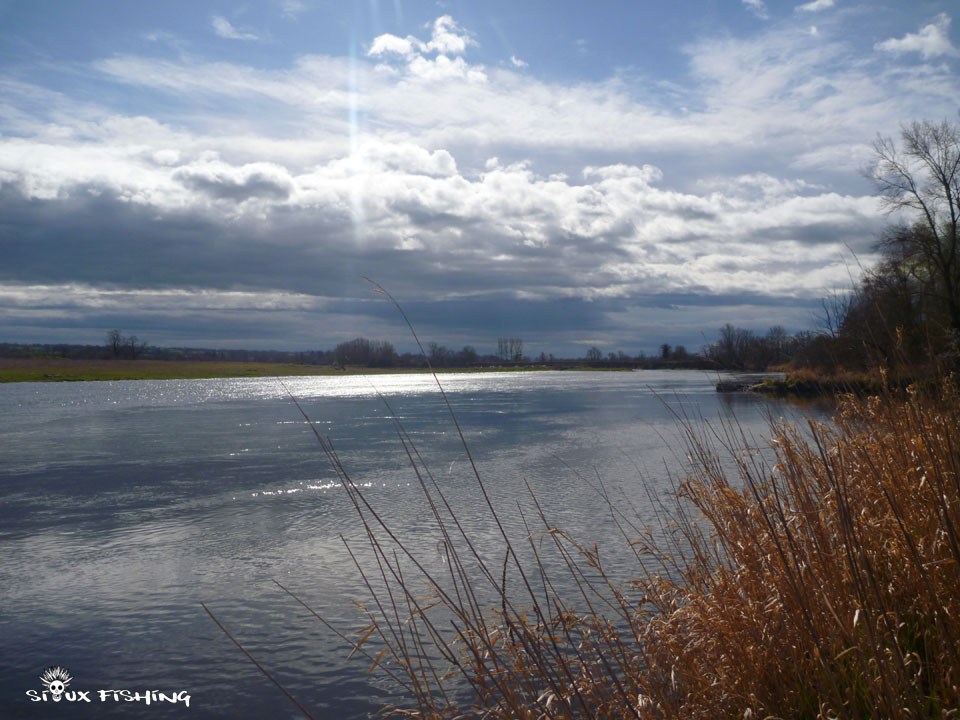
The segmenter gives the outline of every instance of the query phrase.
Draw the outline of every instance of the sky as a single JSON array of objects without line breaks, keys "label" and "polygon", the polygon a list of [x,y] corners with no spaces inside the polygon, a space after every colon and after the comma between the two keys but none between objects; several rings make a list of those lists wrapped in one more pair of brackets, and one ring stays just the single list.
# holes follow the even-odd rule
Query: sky
[{"label": "sky", "polygon": [[776,324],[792,332],[814,328],[821,297],[848,287],[875,259],[874,244],[888,222],[865,175],[876,136],[895,136],[905,121],[956,119],[960,100],[960,3],[943,1],[761,0],[590,1],[542,0],[265,0],[261,2],[0,0],[0,342],[101,343],[111,327],[155,345],[233,348],[325,349],[357,336],[388,340],[404,351],[414,348],[401,317],[363,277],[376,279],[398,299],[424,340],[493,353],[498,337],[521,337],[526,353],[579,357],[592,345],[608,351],[652,352],[663,342],[699,350],[727,322],[761,332]]}]

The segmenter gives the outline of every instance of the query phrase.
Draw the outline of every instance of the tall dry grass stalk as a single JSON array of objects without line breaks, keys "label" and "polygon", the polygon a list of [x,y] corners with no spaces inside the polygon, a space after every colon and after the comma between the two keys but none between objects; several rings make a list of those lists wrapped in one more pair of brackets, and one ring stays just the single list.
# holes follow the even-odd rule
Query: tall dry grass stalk
[{"label": "tall dry grass stalk", "polygon": [[[955,385],[945,382],[937,399],[911,391],[843,400],[834,425],[811,421],[805,429],[772,423],[772,465],[746,446],[734,427],[708,438],[704,427],[688,424],[689,475],[669,508],[652,496],[660,527],[641,527],[611,498],[611,514],[636,564],[630,581],[614,580],[595,546],[582,544],[552,525],[534,497],[533,512],[523,516],[528,535],[518,543],[509,537],[491,503],[485,509],[501,532],[503,556],[495,562],[477,549],[398,421],[397,428],[434,518],[445,563],[432,565],[416,555],[369,504],[326,442],[318,435],[354,504],[367,536],[366,561],[348,545],[370,593],[369,624],[353,640],[355,652],[367,654],[372,668],[388,672],[410,697],[410,707],[387,709],[391,715],[419,718],[942,718],[960,715],[960,402]],[[732,457],[737,472],[726,472]]]}]

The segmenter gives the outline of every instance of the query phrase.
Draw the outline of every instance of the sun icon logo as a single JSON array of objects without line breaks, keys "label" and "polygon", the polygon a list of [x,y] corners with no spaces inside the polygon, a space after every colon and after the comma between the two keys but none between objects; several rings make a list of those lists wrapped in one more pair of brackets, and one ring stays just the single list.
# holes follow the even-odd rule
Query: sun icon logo
[{"label": "sun icon logo", "polygon": [[47,690],[51,693],[52,699],[56,702],[60,701],[66,688],[73,679],[69,672],[66,668],[59,666],[50,666],[45,669],[40,677]]}]

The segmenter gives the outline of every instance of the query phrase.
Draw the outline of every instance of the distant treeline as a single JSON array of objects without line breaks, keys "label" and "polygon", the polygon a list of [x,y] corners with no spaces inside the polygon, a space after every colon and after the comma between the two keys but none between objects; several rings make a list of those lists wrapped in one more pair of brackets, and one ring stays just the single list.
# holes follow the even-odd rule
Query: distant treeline
[{"label": "distant treeline", "polygon": [[155,347],[115,329],[108,332],[104,345],[40,344],[0,344],[0,358],[58,357],[77,359],[132,359],[273,363],[384,368],[425,368],[428,364],[435,368],[460,368],[534,365],[558,368],[585,366],[597,368],[702,369],[758,371],[780,366],[828,368],[840,365],[849,369],[868,364],[872,355],[863,351],[865,345],[887,355],[894,351],[888,333],[882,332],[881,317],[895,317],[901,325],[900,346],[921,346],[917,335],[924,326],[918,322],[921,311],[900,294],[903,285],[883,281],[892,266],[889,262],[869,274],[854,294],[832,298],[825,306],[825,329],[790,334],[782,326],[773,326],[764,334],[727,324],[718,330],[717,340],[704,346],[700,352],[690,352],[682,345],[660,344],[657,354],[630,355],[622,351],[603,353],[598,347],[590,347],[581,358],[561,358],[543,352],[532,358],[523,354],[522,338],[498,338],[497,353],[482,354],[469,344],[457,350],[435,342],[427,344],[426,353],[400,353],[387,341],[359,337],[336,345],[332,350],[300,351]]},{"label": "distant treeline", "polygon": [[9,358],[54,357],[77,359],[103,359],[112,358],[166,360],[295,363],[306,364],[333,364],[333,351],[295,351],[227,349],[181,348],[158,347],[139,342],[135,354],[121,348],[116,355],[110,345],[44,344],[28,344],[0,343],[0,356]]},{"label": "distant treeline", "polygon": [[[371,367],[426,367],[427,360],[419,353],[397,353],[393,345],[386,341],[358,338],[338,344],[334,349],[300,351],[188,348],[152,346],[135,335],[127,336],[117,329],[107,332],[104,345],[0,343],[0,357],[19,358],[126,359],[290,363],[316,365],[359,365]],[[479,365],[519,364],[532,362],[529,358],[522,355],[522,339],[500,339],[500,354],[482,354],[469,344],[458,351],[436,343],[430,343],[426,349],[433,367],[467,367]]]},{"label": "distant treeline", "polygon": [[720,330],[720,340],[697,353],[688,352],[683,345],[662,344],[657,354],[630,355],[621,351],[604,353],[595,347],[590,347],[582,358],[564,358],[543,352],[533,357],[522,354],[523,340],[518,338],[500,338],[497,353],[480,354],[471,344],[455,350],[439,343],[428,343],[425,356],[419,353],[398,353],[392,343],[360,337],[339,344],[331,350],[296,351],[157,347],[115,330],[108,332],[105,345],[41,344],[0,343],[0,358],[56,357],[78,359],[129,359],[277,363],[291,363],[311,365],[360,366],[375,368],[426,368],[428,362],[434,368],[456,368],[534,365],[550,367],[588,366],[592,367],[740,369],[763,369],[770,364],[788,361],[798,345],[797,336],[790,336],[781,328],[772,328],[766,336],[760,337],[750,331],[728,325]]},{"label": "distant treeline", "polygon": [[763,336],[748,329],[736,327],[728,323],[719,330],[719,339],[704,348],[704,355],[716,364],[717,368],[741,370],[761,371],[773,367],[781,366],[797,357],[817,334],[808,331],[791,335],[781,326],[773,326]]}]

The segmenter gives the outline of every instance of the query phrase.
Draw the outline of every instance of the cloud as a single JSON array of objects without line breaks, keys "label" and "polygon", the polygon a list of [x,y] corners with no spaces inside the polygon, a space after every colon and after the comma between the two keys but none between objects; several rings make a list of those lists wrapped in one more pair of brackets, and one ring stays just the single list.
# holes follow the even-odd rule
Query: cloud
[{"label": "cloud", "polygon": [[800,5],[795,8],[796,11],[803,12],[817,12],[834,7],[835,3],[835,0],[813,0],[811,1]]},{"label": "cloud", "polygon": [[[652,307],[668,308],[651,321],[669,342],[695,343],[701,329],[740,315],[761,318],[775,306],[797,320],[826,288],[848,285],[847,245],[866,263],[883,216],[857,172],[876,132],[891,133],[903,117],[951,113],[960,90],[957,74],[936,64],[907,74],[835,37],[831,26],[814,39],[796,16],[751,36],[702,38],[682,48],[688,71],[669,96],[625,73],[594,81],[546,80],[499,59],[486,68],[467,60],[474,38],[445,15],[432,24],[429,39],[380,35],[370,43],[367,58],[303,55],[285,66],[267,68],[177,54],[170,59],[122,54],[94,63],[89,71],[105,88],[98,105],[85,93],[63,93],[0,75],[0,244],[13,262],[0,264],[0,285],[32,288],[21,302],[14,290],[0,293],[0,329],[60,322],[86,327],[153,327],[151,343],[177,335],[161,318],[183,309],[195,338],[223,326],[223,343],[254,345],[254,338],[282,337],[309,348],[311,322],[336,338],[388,332],[391,320],[370,302],[359,274],[374,276],[421,313],[440,342],[452,343],[525,326],[524,338],[538,322],[558,341],[572,345],[599,332],[615,344],[646,323]],[[40,303],[40,293],[63,294],[64,311]],[[137,111],[126,111],[118,97],[147,98]],[[668,334],[696,325],[692,339]],[[34,302],[37,315],[17,315]],[[261,301],[273,310],[247,310]]]},{"label": "cloud", "polygon": [[951,18],[945,13],[941,13],[933,22],[922,27],[918,33],[907,33],[903,38],[892,38],[875,44],[876,49],[896,54],[911,52],[918,52],[925,59],[941,56],[957,57],[960,53],[951,42],[948,34]]},{"label": "cloud", "polygon": [[142,37],[149,42],[167,45],[180,50],[183,46],[183,41],[175,34],[165,31],[158,31],[143,33]]},{"label": "cloud", "polygon": [[303,0],[281,0],[280,3],[281,12],[282,16],[288,19],[295,19],[307,8]]},{"label": "cloud", "polygon": [[254,199],[286,200],[293,189],[292,179],[286,169],[276,164],[260,162],[246,164],[240,167],[232,167],[211,156],[193,165],[179,167],[171,177],[188,188],[205,194],[212,198],[239,202]]},{"label": "cloud", "polygon": [[434,51],[444,54],[450,54],[459,55],[463,54],[469,45],[476,45],[476,41],[447,14],[436,19],[433,24],[431,39],[423,48],[427,51]]},{"label": "cloud", "polygon": [[462,57],[468,46],[477,44],[450,16],[446,15],[434,20],[430,41],[423,41],[413,36],[403,38],[390,34],[384,34],[376,37],[367,52],[368,57],[391,59],[397,56],[406,62],[406,71],[413,76],[432,81],[439,81],[456,79],[471,82],[485,82],[488,78],[482,67],[469,65]]},{"label": "cloud", "polygon": [[[377,141],[348,157],[335,158],[298,175],[269,162],[234,165],[212,156],[146,171],[152,154],[117,159],[128,171],[111,170],[112,186],[93,177],[62,178],[59,186],[37,193],[29,175],[36,170],[37,152],[10,173],[2,189],[11,227],[31,226],[36,229],[29,242],[13,234],[2,239],[19,259],[14,276],[0,270],[0,278],[38,284],[73,281],[92,286],[239,288],[257,292],[314,293],[316,288],[337,287],[347,298],[360,288],[344,289],[346,267],[377,269],[409,297],[441,300],[487,294],[523,294],[528,298],[626,298],[639,294],[681,292],[785,294],[806,298],[819,292],[824,275],[808,271],[821,262],[822,248],[867,247],[879,215],[875,200],[826,192],[805,182],[761,174],[717,179],[697,193],[662,188],[665,178],[660,167],[622,164],[584,167],[581,182],[539,175],[525,163],[496,164],[472,178],[463,174],[447,151],[427,151],[414,145]],[[61,245],[64,232],[74,238],[69,248]],[[52,267],[48,260],[54,253],[62,260]]]},{"label": "cloud", "polygon": [[511,55],[510,60],[511,64],[519,68],[523,68],[528,67],[528,63],[520,59],[513,55]]},{"label": "cloud", "polygon": [[252,40],[259,40],[258,36],[252,33],[240,32],[225,18],[221,16],[213,16],[211,19],[211,24],[216,35],[222,38],[228,39],[249,41]]},{"label": "cloud", "polygon": [[744,6],[745,6],[756,16],[761,19],[769,19],[769,14],[765,4],[764,0],[741,0]]},{"label": "cloud", "polygon": [[375,57],[392,54],[400,55],[404,57],[411,57],[418,52],[422,44],[419,40],[410,36],[406,38],[401,38],[391,34],[383,34],[375,38],[367,52],[368,56]]},{"label": "cloud", "polygon": [[367,54],[372,57],[394,54],[409,58],[416,54],[428,54],[435,53],[458,56],[463,55],[469,45],[476,45],[476,41],[447,14],[436,19],[432,25],[431,40],[423,41],[413,36],[403,38],[390,34],[382,34],[374,39]]},{"label": "cloud", "polygon": [[[760,164],[774,156],[813,151],[822,144],[858,143],[880,132],[896,131],[897,119],[928,114],[931,104],[946,107],[946,98],[960,89],[955,73],[933,67],[924,76],[899,74],[863,61],[843,43],[823,34],[811,37],[805,26],[774,29],[749,39],[703,39],[684,47],[691,77],[679,95],[685,108],[677,107],[619,76],[595,82],[568,83],[544,81],[533,74],[502,67],[490,69],[471,64],[464,57],[421,53],[422,40],[380,35],[370,48],[371,62],[326,56],[303,56],[287,68],[263,69],[227,63],[120,56],[98,62],[96,68],[115,82],[162,92],[173,102],[197,102],[211,109],[211,125],[229,121],[234,141],[238,133],[257,137],[240,141],[301,158],[309,140],[329,151],[348,142],[348,117],[431,148],[496,156],[506,146],[519,158],[553,148],[571,152],[676,153],[724,147],[723,153],[751,152]],[[276,127],[290,128],[297,141],[279,136]],[[261,112],[248,113],[253,102]]]}]

